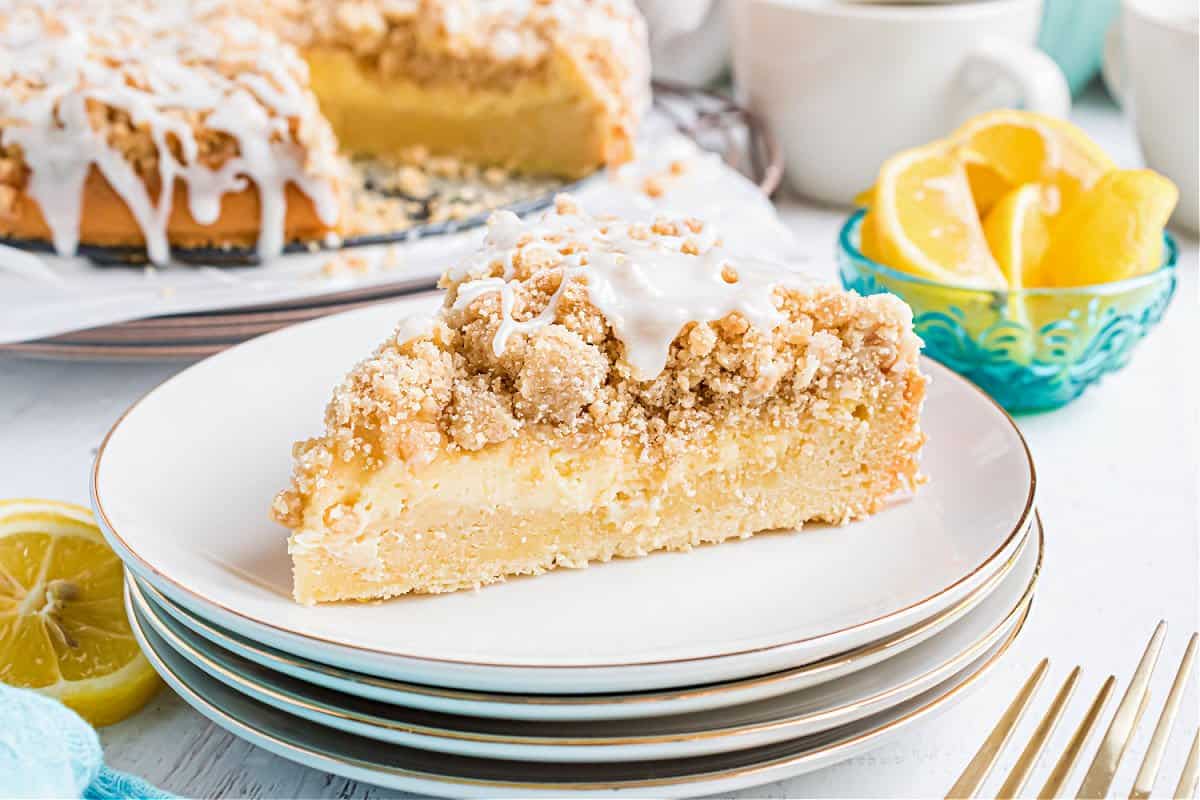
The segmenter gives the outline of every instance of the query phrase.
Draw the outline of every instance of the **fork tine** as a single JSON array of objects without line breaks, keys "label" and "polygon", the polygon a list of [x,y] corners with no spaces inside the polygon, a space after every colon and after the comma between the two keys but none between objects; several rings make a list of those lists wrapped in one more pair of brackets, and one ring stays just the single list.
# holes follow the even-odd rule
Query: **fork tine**
[{"label": "fork tine", "polygon": [[1082,669],[1077,665],[1066,679],[1035,730],[1026,746],[1020,754],[1014,766],[998,792],[997,798],[1013,798],[1019,794],[1046,744],[1056,727],[1069,701]]},{"label": "fork tine", "polygon": [[1104,798],[1107,794],[1121,760],[1148,700],[1149,684],[1165,636],[1166,622],[1160,620],[1144,652],[1132,679],[1116,710],[1104,737],[1079,790],[1077,798]]},{"label": "fork tine", "polygon": [[1048,668],[1049,659],[1042,659],[982,745],[948,793],[947,798],[971,798],[986,778],[1038,688]]},{"label": "fork tine", "polygon": [[1200,635],[1193,633],[1190,639],[1154,730],[1143,761],[1136,776],[1133,787],[1129,796],[1131,800],[1145,800],[1150,797],[1161,763],[1162,758],[1176,718],[1185,688],[1188,682]]},{"label": "fork tine", "polygon": [[1200,776],[1200,729],[1195,735],[1186,761],[1174,794],[1174,798],[1194,798]]},{"label": "fork tine", "polygon": [[1116,682],[1115,677],[1110,675],[1102,685],[1087,712],[1077,727],[1059,759],[1056,763],[1038,795],[1039,800],[1047,800],[1060,796],[1062,789],[1112,693]]}]

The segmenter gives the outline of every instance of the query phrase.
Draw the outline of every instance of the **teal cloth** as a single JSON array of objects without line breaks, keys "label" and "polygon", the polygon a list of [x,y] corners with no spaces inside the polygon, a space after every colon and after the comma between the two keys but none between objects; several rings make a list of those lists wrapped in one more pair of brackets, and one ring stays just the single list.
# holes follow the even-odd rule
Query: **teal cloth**
[{"label": "teal cloth", "polygon": [[80,716],[57,701],[28,690],[13,688],[0,683],[0,798],[83,798],[87,800],[136,800],[172,797],[140,779],[106,768],[97,734]]}]

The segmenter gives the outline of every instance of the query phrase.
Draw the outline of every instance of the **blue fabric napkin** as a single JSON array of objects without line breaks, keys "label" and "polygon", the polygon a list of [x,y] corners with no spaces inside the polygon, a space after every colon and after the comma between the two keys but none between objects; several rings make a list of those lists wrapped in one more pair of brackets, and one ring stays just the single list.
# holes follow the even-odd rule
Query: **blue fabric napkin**
[{"label": "blue fabric napkin", "polygon": [[83,798],[87,800],[136,800],[173,797],[139,779],[107,768],[103,764],[101,747],[96,733],[80,716],[57,701],[28,690],[13,688],[0,683],[0,798]]}]

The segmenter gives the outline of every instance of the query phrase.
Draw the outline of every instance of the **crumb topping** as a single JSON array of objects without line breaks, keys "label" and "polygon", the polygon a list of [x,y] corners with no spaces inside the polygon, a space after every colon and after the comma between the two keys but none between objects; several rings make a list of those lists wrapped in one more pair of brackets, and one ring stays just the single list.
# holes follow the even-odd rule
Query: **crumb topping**
[{"label": "crumb topping", "polygon": [[[350,373],[327,407],[325,436],[299,443],[293,487],[276,499],[275,517],[292,528],[299,525],[305,497],[313,493],[336,461],[374,470],[391,459],[425,464],[444,451],[473,451],[523,434],[585,442],[619,442],[640,448],[643,458],[669,459],[724,426],[754,419],[788,427],[806,414],[853,423],[868,418],[875,402],[915,376],[920,343],[911,329],[911,310],[892,295],[860,296],[774,272],[772,282],[761,281],[761,265],[727,256],[710,228],[697,220],[659,219],[647,225],[587,217],[570,198],[560,197],[555,209],[531,227],[499,219],[479,257],[443,276],[447,295],[440,313],[428,323],[406,325]],[[667,345],[661,369],[647,376],[634,362],[631,351],[646,344],[621,332],[621,322],[602,310],[596,291],[603,283],[595,271],[575,271],[571,263],[602,261],[615,245],[632,239],[649,247],[636,258],[615,259],[615,271],[661,312]],[[688,269],[693,284],[708,281],[714,269],[733,299],[720,313],[677,318],[670,297],[655,296],[657,284],[637,282],[650,270],[665,270],[672,284]],[[770,309],[754,305],[758,292],[769,299]],[[677,295],[695,298],[682,285]]]}]

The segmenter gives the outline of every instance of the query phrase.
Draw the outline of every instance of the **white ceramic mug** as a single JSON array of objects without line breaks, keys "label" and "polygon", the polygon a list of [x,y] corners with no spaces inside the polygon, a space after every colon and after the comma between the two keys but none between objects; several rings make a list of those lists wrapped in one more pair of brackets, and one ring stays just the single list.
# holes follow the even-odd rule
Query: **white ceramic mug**
[{"label": "white ceramic mug", "polygon": [[1068,114],[1071,101],[1065,77],[1051,59],[1033,46],[1042,14],[1042,0],[996,0],[918,5],[844,3],[833,0],[738,0],[731,4],[735,79],[741,96],[768,123],[783,147],[789,184],[803,195],[831,205],[848,205],[856,193],[872,184],[882,163],[895,152],[945,136],[969,116],[993,108],[1016,105],[1059,117]]},{"label": "white ceramic mug", "polygon": [[727,0],[637,0],[649,27],[653,74],[655,78],[701,86],[708,84],[720,76],[727,65],[730,45],[726,8]]},{"label": "white ceramic mug", "polygon": [[1195,233],[1200,232],[1200,87],[1200,26],[1196,0],[1124,0],[1118,36],[1111,36],[1106,49],[1104,71],[1106,83],[1133,119],[1143,157],[1149,167],[1167,176],[1177,185],[1181,197],[1171,222]]}]

